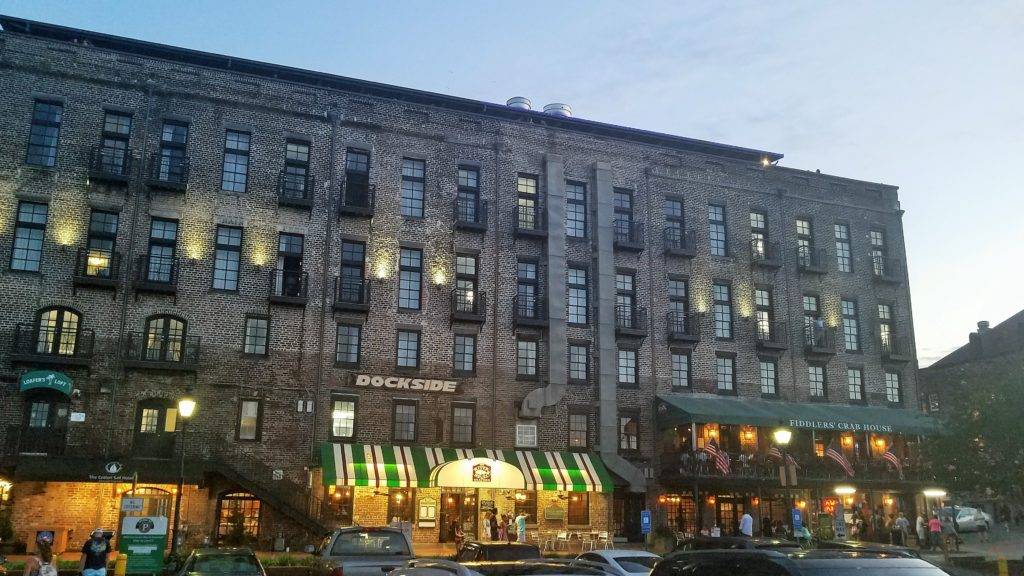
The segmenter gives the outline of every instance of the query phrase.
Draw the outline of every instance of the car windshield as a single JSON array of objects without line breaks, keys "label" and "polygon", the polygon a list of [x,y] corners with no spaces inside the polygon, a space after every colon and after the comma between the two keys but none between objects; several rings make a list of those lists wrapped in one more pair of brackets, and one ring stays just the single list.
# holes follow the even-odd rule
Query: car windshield
[{"label": "car windshield", "polygon": [[239,576],[260,575],[261,571],[258,562],[254,556],[250,554],[215,554],[207,556],[197,556],[188,570],[190,574],[221,576]]},{"label": "car windshield", "polygon": [[360,530],[340,533],[333,544],[331,551],[331,556],[384,556],[411,555],[410,549],[404,536],[400,533],[387,531]]},{"label": "car windshield", "polygon": [[615,558],[624,571],[632,573],[647,573],[651,571],[659,559],[658,557],[650,556],[624,556]]}]

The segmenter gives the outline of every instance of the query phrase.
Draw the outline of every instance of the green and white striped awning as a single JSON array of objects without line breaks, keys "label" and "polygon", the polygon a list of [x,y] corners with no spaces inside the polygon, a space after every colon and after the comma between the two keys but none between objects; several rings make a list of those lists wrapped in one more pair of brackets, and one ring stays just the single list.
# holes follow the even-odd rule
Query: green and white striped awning
[{"label": "green and white striped awning", "polygon": [[[598,456],[579,452],[526,451],[504,450],[443,448],[412,446],[328,443],[321,447],[321,459],[324,485],[390,487],[484,487],[583,492],[610,492],[614,489],[612,477]],[[475,468],[479,463],[489,476],[493,467],[495,478],[493,486],[475,477]],[[450,469],[448,474],[439,473],[446,465],[458,462],[464,466],[465,470]]]}]

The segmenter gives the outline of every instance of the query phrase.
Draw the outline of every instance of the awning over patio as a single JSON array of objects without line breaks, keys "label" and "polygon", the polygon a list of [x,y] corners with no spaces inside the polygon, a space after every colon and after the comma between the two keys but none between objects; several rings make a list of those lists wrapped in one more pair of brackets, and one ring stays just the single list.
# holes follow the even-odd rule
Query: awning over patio
[{"label": "awning over patio", "polygon": [[587,453],[441,448],[409,446],[355,444],[323,444],[320,451],[324,485],[391,487],[449,487],[571,491],[576,492],[610,492],[614,489],[612,477],[599,457]]},{"label": "awning over patio", "polygon": [[836,431],[858,431],[888,433],[896,432],[925,435],[938,433],[939,427],[935,419],[915,410],[873,406],[860,406],[831,403],[802,403],[782,402],[750,398],[727,398],[713,395],[697,394],[660,394],[657,399],[657,413],[658,425],[663,429],[682,423],[710,423],[797,428]]}]

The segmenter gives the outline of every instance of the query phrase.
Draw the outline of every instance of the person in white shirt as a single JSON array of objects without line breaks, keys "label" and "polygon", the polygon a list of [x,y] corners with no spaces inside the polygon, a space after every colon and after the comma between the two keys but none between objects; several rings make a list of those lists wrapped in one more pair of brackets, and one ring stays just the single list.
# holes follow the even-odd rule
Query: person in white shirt
[{"label": "person in white shirt", "polygon": [[740,533],[745,536],[749,537],[753,537],[753,521],[752,516],[748,513],[744,513],[740,519],[739,528]]}]

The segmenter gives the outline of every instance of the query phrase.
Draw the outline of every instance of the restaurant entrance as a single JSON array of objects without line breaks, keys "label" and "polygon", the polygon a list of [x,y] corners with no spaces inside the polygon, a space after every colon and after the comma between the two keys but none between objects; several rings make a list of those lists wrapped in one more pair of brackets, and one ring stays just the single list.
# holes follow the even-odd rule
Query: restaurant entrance
[{"label": "restaurant entrance", "polygon": [[465,489],[463,490],[446,490],[442,492],[441,503],[439,543],[455,542],[455,525],[461,526],[466,541],[479,539],[477,535],[478,520],[479,514],[477,513],[478,495],[477,489]]}]

